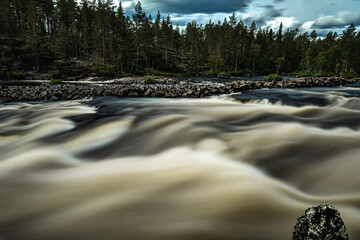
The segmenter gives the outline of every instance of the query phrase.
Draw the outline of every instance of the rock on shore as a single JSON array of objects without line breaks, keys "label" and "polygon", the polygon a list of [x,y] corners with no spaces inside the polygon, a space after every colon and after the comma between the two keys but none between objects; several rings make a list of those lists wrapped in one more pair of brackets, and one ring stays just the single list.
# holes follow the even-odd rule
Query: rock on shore
[{"label": "rock on shore", "polygon": [[231,84],[203,83],[192,83],[183,81],[185,82],[171,83],[163,83],[147,84],[133,83],[121,84],[117,83],[113,84],[58,84],[54,85],[48,84],[34,85],[28,86],[30,85],[0,85],[0,101],[3,102],[30,101],[49,100],[53,101],[58,100],[69,100],[100,96],[134,97],[158,97],[175,98],[179,97],[192,98],[197,98],[219,94],[225,94],[257,88],[256,84],[247,82]]},{"label": "rock on shore", "polygon": [[348,240],[348,235],[344,223],[341,218],[339,213],[334,207],[327,205],[321,205],[316,207],[311,207],[306,210],[305,214],[298,219],[294,228],[293,236],[293,240]]},{"label": "rock on shore", "polygon": [[48,83],[34,84],[29,85],[24,83],[10,84],[3,81],[0,85],[0,102],[6,102],[29,101],[38,101],[45,100],[49,101],[64,100],[70,100],[95,97],[98,96],[136,97],[157,97],[176,98],[180,97],[189,98],[198,98],[212,95],[227,94],[238,92],[244,92],[255,89],[266,88],[289,88],[312,87],[325,87],[339,86],[348,83],[360,83],[360,78],[352,79],[348,80],[340,78],[302,78],[300,79],[290,79],[277,82],[255,82],[239,80],[223,84],[208,82],[198,82],[186,80],[181,81],[165,79],[156,80],[153,84],[145,84],[137,79],[132,80],[128,79],[116,81],[110,84],[85,84],[73,83],[69,84],[65,83],[52,85]]}]

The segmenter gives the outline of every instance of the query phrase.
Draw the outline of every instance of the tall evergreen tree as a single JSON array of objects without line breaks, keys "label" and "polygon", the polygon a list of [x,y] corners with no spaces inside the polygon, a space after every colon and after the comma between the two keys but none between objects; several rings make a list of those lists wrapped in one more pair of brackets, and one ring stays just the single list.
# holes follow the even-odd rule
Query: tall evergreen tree
[{"label": "tall evergreen tree", "polygon": [[146,15],[145,11],[142,10],[141,2],[139,0],[135,7],[135,14],[132,15],[134,23],[135,23],[135,36],[136,54],[136,70],[139,70],[140,53],[141,49],[144,45],[142,41],[143,41],[143,31],[142,26],[143,24],[146,20]]}]

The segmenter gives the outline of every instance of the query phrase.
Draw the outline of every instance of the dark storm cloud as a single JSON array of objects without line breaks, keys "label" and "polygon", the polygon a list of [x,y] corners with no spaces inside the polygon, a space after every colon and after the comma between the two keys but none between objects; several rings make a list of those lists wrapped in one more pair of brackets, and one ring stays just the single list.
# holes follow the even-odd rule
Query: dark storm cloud
[{"label": "dark storm cloud", "polygon": [[144,6],[149,5],[153,9],[160,10],[161,12],[172,13],[190,14],[195,13],[206,13],[206,14],[223,12],[224,13],[228,13],[245,10],[252,1],[253,0],[220,0],[222,1],[216,0],[184,0],[180,1],[176,0],[146,0],[142,2],[144,2]]},{"label": "dark storm cloud", "polygon": [[312,28],[319,29],[344,28],[352,23],[356,26],[360,24],[360,12],[356,12],[358,13],[350,13],[342,14],[336,17],[337,16],[322,16],[317,19],[312,26]]},{"label": "dark storm cloud", "polygon": [[262,25],[266,23],[268,21],[278,17],[282,16],[282,12],[286,9],[275,9],[275,7],[271,5],[266,5],[264,10],[261,14],[256,15],[252,17],[249,17],[243,20],[247,24],[250,24],[254,19],[257,25]]}]

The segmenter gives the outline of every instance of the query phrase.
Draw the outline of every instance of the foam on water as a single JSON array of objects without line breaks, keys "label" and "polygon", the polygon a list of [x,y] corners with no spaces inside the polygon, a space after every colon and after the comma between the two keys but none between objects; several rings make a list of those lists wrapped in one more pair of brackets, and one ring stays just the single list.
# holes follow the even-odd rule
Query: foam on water
[{"label": "foam on water", "polygon": [[[227,97],[197,100],[129,99],[101,98],[90,101],[75,101],[51,103],[9,104],[0,106],[1,127],[0,132],[0,238],[7,239],[253,239],[291,239],[294,222],[309,206],[324,203],[333,205],[339,210],[348,230],[350,239],[360,239],[360,182],[358,177],[360,173],[360,134],[359,129],[360,109],[357,105],[360,101],[355,95],[356,89],[341,89],[332,92],[314,93],[330,100],[328,107],[309,104],[299,107],[283,104],[245,104]],[[349,90],[351,94],[342,94]]]}]

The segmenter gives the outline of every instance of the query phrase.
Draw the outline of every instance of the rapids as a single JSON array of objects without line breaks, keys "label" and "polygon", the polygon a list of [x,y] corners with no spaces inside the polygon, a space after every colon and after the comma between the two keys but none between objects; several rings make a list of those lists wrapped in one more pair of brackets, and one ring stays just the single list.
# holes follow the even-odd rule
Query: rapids
[{"label": "rapids", "polygon": [[2,104],[0,110],[0,240],[25,239],[97,239],[148,239],[165,240],[209,239],[282,240],[291,239],[294,224],[309,206],[323,203],[333,205],[339,210],[347,228],[350,240],[360,239],[360,88],[356,85],[337,88],[287,89],[263,89],[246,93],[199,99],[97,98],[93,100]]}]

